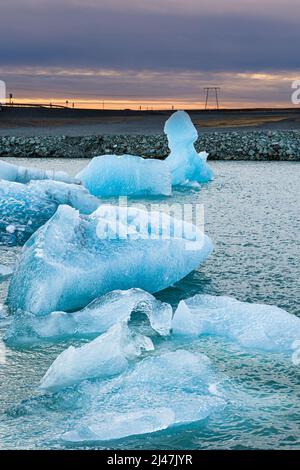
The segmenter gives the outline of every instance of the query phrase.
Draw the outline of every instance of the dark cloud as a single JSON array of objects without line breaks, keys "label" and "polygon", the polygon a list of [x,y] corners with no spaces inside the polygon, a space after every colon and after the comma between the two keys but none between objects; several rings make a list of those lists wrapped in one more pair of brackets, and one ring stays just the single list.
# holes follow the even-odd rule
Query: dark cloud
[{"label": "dark cloud", "polygon": [[[192,102],[203,100],[203,87],[209,84],[222,86],[224,104],[241,103],[290,104],[291,82],[297,75],[299,70],[298,49],[300,41],[299,25],[300,11],[299,0],[198,0],[86,0],[82,3],[78,0],[11,0],[1,7],[0,48],[0,78],[6,81],[8,90],[20,97],[62,97],[92,99],[103,97],[110,99],[180,99]],[[254,77],[256,71],[260,77]]]},{"label": "dark cloud", "polygon": [[180,11],[166,15],[155,11],[131,10],[127,12],[101,7],[101,3],[91,6],[72,4],[67,5],[62,1],[60,5],[49,3],[21,4],[16,8],[13,0],[9,5],[1,6],[0,51],[1,65],[31,65],[67,67],[90,67],[135,70],[170,70],[219,71],[294,70],[299,67],[298,48],[300,37],[298,21],[265,16],[265,17],[239,13],[227,15],[212,14],[207,11],[183,16]]}]

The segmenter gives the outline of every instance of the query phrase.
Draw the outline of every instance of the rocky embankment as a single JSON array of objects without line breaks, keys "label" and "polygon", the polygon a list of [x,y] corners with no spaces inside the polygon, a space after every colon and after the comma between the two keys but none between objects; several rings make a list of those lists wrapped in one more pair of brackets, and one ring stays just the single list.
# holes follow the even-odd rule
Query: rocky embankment
[{"label": "rocky embankment", "polygon": [[[169,153],[166,137],[162,135],[145,136],[109,135],[98,136],[94,135],[81,137],[58,136],[32,137],[0,137],[0,157],[31,157],[88,158],[98,155],[111,153],[120,154],[132,154],[150,158],[165,158]],[[256,131],[209,132],[202,134],[196,144],[197,151],[206,150],[209,154],[209,159],[214,160],[281,160],[300,161],[300,131],[289,130],[291,131]]]}]

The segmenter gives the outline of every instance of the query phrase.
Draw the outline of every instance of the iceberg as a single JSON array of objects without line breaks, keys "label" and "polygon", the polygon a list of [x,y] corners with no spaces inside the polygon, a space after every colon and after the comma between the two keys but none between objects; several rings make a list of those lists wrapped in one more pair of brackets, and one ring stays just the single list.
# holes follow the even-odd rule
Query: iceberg
[{"label": "iceberg", "polygon": [[172,178],[172,185],[177,186],[179,185],[197,187],[195,186],[214,180],[213,171],[207,163],[207,158],[208,154],[204,152],[197,153],[195,149],[194,144],[198,138],[198,133],[187,113],[183,111],[177,111],[166,121],[164,131],[167,136],[170,150],[170,154],[165,161],[170,167]]},{"label": "iceberg", "polygon": [[187,186],[197,188],[203,183],[210,182],[214,178],[213,171],[207,163],[207,152],[196,152],[194,145],[198,137],[198,133],[187,113],[183,111],[177,111],[166,121],[164,129],[168,139],[170,154],[165,161],[146,159],[132,155],[104,155],[93,158],[89,163],[76,177],[93,195],[106,197],[113,196],[142,196],[171,195],[172,186]]},{"label": "iceberg", "polygon": [[10,345],[17,346],[31,345],[47,341],[60,341],[69,338],[81,338],[95,336],[99,335],[105,332],[115,324],[122,321],[128,322],[133,312],[147,316],[152,329],[162,336],[166,336],[170,333],[172,317],[172,308],[169,304],[161,302],[147,292],[140,289],[130,289],[126,291],[114,291],[96,299],[83,309],[75,312],[53,312],[45,316],[37,316],[31,313],[24,312],[14,315],[10,327],[6,333],[5,338],[6,342]]},{"label": "iceberg", "polygon": [[175,335],[197,336],[202,335],[216,335],[236,342],[243,347],[276,352],[292,351],[294,342],[300,339],[300,318],[285,311],[275,306],[261,304],[241,302],[233,298],[222,296],[218,297],[207,295],[198,295],[180,302],[173,318],[172,329]]},{"label": "iceberg", "polygon": [[166,162],[152,159],[144,159],[140,157],[131,155],[104,155],[93,158],[87,166],[76,176],[89,191],[92,194],[96,196],[149,196],[162,195],[167,196],[171,194],[171,177],[169,168]]},{"label": "iceberg", "polygon": [[100,201],[96,198],[88,193],[86,189],[79,185],[69,184],[50,180],[38,181],[33,181],[27,184],[6,181],[2,180],[0,184],[0,245],[21,245],[42,225],[51,218],[60,204],[67,204],[87,214],[92,212],[100,205]]},{"label": "iceberg", "polygon": [[13,182],[23,183],[27,183],[33,180],[54,180],[67,183],[75,183],[79,184],[80,182],[77,178],[73,178],[65,172],[61,171],[48,170],[44,170],[35,168],[29,168],[12,164],[4,161],[0,161],[0,179]]},{"label": "iceberg", "polygon": [[132,334],[125,322],[114,325],[105,333],[94,340],[78,348],[71,346],[59,355],[50,367],[41,381],[40,388],[45,391],[56,391],[76,384],[87,379],[111,377],[125,371],[128,366],[128,361],[132,360],[141,355],[144,350],[149,351],[154,349],[152,341],[147,337],[137,334]]},{"label": "iceberg", "polygon": [[194,353],[182,350],[149,356],[136,363],[122,374],[105,382],[99,381],[82,383],[79,388],[80,402],[84,409],[77,421],[62,437],[65,442],[80,443],[102,441],[155,431],[206,419],[213,413],[221,411],[226,404],[227,395],[217,396],[213,393],[213,385],[224,379],[215,371],[208,357],[199,353]]},{"label": "iceberg", "polygon": [[60,205],[53,217],[30,238],[24,246],[17,267],[10,281],[7,300],[8,306],[13,313],[19,310],[39,315],[43,315],[56,311],[73,311],[84,307],[93,300],[100,296],[117,289],[125,290],[135,287],[152,293],[157,292],[175,283],[201,264],[212,251],[212,244],[209,238],[193,225],[160,212],[148,212],[133,207],[101,206],[90,215],[80,215],[78,211],[66,205]]}]

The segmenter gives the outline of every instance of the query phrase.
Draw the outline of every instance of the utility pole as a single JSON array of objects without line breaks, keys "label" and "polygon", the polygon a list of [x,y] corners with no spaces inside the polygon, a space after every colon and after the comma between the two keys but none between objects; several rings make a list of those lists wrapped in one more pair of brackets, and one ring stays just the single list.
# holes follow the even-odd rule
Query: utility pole
[{"label": "utility pole", "polygon": [[219,110],[219,100],[218,93],[220,89],[220,87],[205,87],[204,90],[206,94],[205,103],[205,110],[207,110],[208,103],[209,97],[209,93],[210,91],[215,92],[215,96],[216,104],[217,108],[215,109]]}]

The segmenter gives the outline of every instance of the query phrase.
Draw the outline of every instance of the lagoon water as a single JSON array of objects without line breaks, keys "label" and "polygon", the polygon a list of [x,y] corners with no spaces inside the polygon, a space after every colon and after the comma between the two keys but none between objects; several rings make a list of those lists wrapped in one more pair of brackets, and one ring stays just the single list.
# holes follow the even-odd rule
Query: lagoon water
[{"label": "lagoon water", "polygon": [[[171,199],[155,200],[154,203],[162,202],[203,204],[205,215],[205,231],[213,240],[216,249],[204,265],[171,288],[157,294],[158,298],[169,302],[175,307],[181,299],[200,293],[233,296],[243,301],[273,304],[285,309],[289,312],[300,316],[299,301],[300,288],[299,284],[300,220],[299,164],[286,162],[210,162],[217,178],[199,192],[190,191],[174,193]],[[233,344],[219,338],[204,337],[188,343],[181,339],[156,341],[157,352],[181,348],[204,353],[211,359],[215,368],[229,380],[234,398],[229,406],[204,421],[156,433],[108,442],[95,448],[148,449],[280,449],[300,448],[300,365],[294,365],[289,355],[244,350]],[[66,343],[53,346],[41,347],[25,351],[6,350],[6,363],[0,366],[0,449],[23,448],[66,448],[58,437],[64,432],[69,430],[73,419],[81,410],[73,408],[70,398],[64,403],[51,396],[41,397],[38,387],[40,379],[58,354],[65,348]],[[59,169],[75,174],[87,164],[87,160],[76,160],[18,159],[17,164]],[[0,250],[0,264],[12,264],[16,259],[21,248],[2,248]],[[5,331],[10,317],[0,316],[0,339]],[[7,281],[0,285],[0,303],[5,300]]]}]

